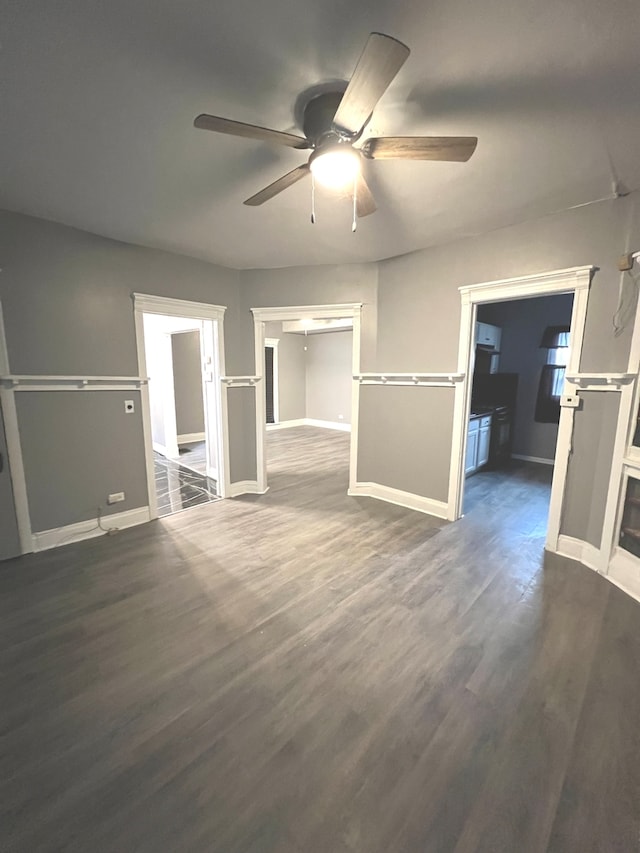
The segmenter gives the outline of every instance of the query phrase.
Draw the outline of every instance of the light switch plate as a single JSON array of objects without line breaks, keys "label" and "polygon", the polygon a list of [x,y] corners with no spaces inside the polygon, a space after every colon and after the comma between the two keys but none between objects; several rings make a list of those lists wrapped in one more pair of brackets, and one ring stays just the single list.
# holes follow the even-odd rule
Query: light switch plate
[{"label": "light switch plate", "polygon": [[125,413],[129,414],[130,413],[134,413],[135,409],[134,401],[132,400],[126,400],[125,399],[124,404]]}]

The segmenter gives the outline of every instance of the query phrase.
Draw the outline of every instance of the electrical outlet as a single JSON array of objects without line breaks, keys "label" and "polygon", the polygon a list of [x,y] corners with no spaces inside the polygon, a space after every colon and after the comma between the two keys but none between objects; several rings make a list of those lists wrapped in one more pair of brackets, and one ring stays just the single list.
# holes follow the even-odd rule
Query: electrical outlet
[{"label": "electrical outlet", "polygon": [[134,401],[132,400],[126,400],[125,399],[124,404],[125,413],[129,414],[130,413],[134,413],[135,409]]},{"label": "electrical outlet", "polygon": [[125,501],[125,492],[119,492],[117,493],[113,493],[108,495],[107,502],[110,505],[114,504],[118,502],[122,502]]}]

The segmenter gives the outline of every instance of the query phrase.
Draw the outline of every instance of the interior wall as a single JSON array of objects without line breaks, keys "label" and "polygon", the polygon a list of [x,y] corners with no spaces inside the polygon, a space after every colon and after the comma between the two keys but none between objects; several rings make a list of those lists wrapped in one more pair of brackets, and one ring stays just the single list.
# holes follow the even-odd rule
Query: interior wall
[{"label": "interior wall", "polygon": [[265,336],[279,339],[277,360],[278,368],[278,413],[280,422],[302,419],[306,417],[306,363],[305,340],[303,336],[282,332],[282,322],[271,322],[265,324]]},{"label": "interior wall", "polygon": [[176,422],[178,439],[183,435],[201,434],[205,433],[205,421],[202,380],[201,339],[199,330],[186,332],[172,333],[171,338]]},{"label": "interior wall", "polygon": [[306,340],[306,417],[327,422],[350,424],[351,418],[353,332],[348,330],[309,335],[302,340]]},{"label": "interior wall", "polygon": [[[121,243],[43,220],[0,211],[0,290],[11,371],[18,374],[138,376],[132,292],[140,292],[229,306],[225,316],[225,339],[234,342],[227,352],[227,373],[241,372],[237,350],[251,350],[252,330],[248,341],[243,340],[239,312],[239,273],[186,257]],[[120,512],[133,504],[147,505],[141,406],[124,418],[123,399],[138,398],[138,394],[85,391],[84,403],[76,391],[69,406],[60,405],[67,392],[30,392],[19,398],[19,426],[27,475],[28,496],[34,531],[94,518],[97,505],[104,504],[107,493],[124,489],[129,496],[126,504],[118,503],[104,512]],[[253,480],[256,476],[254,436],[233,418],[244,416],[232,408],[229,420],[230,455],[234,461],[241,460],[237,474],[231,466],[231,479],[249,479],[247,471],[254,459]],[[89,429],[100,457],[88,464],[83,455],[69,450],[86,446]]]},{"label": "interior wall", "polygon": [[[591,286],[581,370],[585,372],[626,371],[631,332],[630,322],[619,335],[614,332],[612,319],[617,309],[621,285],[629,317],[632,312],[636,291],[628,277],[622,277],[616,267],[616,258],[624,251],[640,245],[640,194],[635,192],[626,197],[576,209],[379,263],[378,285],[377,342],[374,370],[406,372],[456,371],[461,309],[459,286],[577,266],[593,265],[597,268]],[[406,449],[420,447],[424,440],[422,423],[412,419],[416,404],[409,387],[395,397],[395,420],[408,424],[403,443],[398,441],[392,422],[382,436],[380,423],[368,418],[360,418],[360,442],[369,447],[369,431],[376,431],[378,446],[385,446],[385,459],[361,458],[361,465],[366,462],[367,478],[394,487],[410,478],[414,455]],[[611,465],[611,450],[607,441],[602,442],[597,421],[585,422],[579,449],[574,450],[573,468]],[[578,489],[571,491],[572,535],[582,539],[598,539],[594,526],[602,525],[602,513],[597,520],[591,510],[591,494]],[[440,456],[448,468],[452,448],[443,425],[452,422],[453,395],[430,411],[433,432],[441,435]],[[442,494],[440,472],[426,473],[421,482],[421,495],[434,498]],[[386,407],[382,397],[379,406]]]},{"label": "interior wall", "polygon": [[546,364],[547,350],[540,349],[540,342],[544,331],[548,326],[570,324],[574,296],[567,294],[552,296],[483,305],[478,306],[478,320],[499,326],[502,330],[500,353],[500,372],[511,372],[519,374],[513,440],[513,454],[554,461],[559,425],[551,423],[536,423],[535,412],[538,389],[542,368]]}]

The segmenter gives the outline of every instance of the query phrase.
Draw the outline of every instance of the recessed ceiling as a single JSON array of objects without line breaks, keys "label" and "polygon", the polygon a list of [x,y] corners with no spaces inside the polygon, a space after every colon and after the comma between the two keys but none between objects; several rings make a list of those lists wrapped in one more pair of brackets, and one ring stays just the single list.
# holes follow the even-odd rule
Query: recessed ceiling
[{"label": "recessed ceiling", "polygon": [[[428,4],[369,0],[315,3],[310,0],[236,0],[232,3],[155,0],[68,0],[60,3],[26,1],[4,4],[0,51],[2,122],[0,133],[0,206],[57,221],[120,240],[175,251],[239,268],[373,261],[610,196],[615,185],[627,190],[640,187],[640,116],[636,103],[640,86],[640,14],[636,0],[486,0],[437,0]],[[360,221],[356,234],[350,233],[351,201],[317,191],[317,225],[310,225],[310,183],[303,181],[258,209],[244,206],[241,201],[306,159],[302,152],[195,130],[192,119],[203,112],[299,133],[294,116],[298,94],[315,85],[349,78],[370,30],[391,34],[409,45],[412,54],[377,107],[370,126],[375,134],[479,136],[478,150],[467,164],[381,161],[367,164],[367,178],[378,202],[378,212]]]}]

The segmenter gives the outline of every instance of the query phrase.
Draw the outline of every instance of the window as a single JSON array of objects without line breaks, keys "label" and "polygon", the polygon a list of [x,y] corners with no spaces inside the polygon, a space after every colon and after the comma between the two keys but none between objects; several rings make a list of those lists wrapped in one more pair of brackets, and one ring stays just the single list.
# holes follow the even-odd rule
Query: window
[{"label": "window", "polygon": [[537,398],[535,416],[535,421],[542,423],[559,423],[560,413],[560,399],[562,394],[569,351],[569,326],[551,326],[546,328],[541,341],[540,347],[547,350],[546,364],[542,369]]}]

